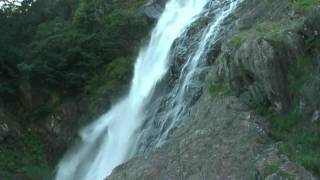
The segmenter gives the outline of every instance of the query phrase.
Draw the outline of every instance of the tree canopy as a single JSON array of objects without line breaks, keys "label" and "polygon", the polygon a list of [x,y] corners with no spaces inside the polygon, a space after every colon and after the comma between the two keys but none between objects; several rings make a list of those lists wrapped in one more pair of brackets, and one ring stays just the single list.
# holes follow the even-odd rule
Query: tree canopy
[{"label": "tree canopy", "polygon": [[[110,66],[115,66],[112,62],[118,59],[125,59],[130,65],[136,50],[135,45],[145,36],[148,29],[148,25],[145,19],[138,15],[136,7],[140,5],[144,2],[140,0],[132,0],[128,1],[118,0],[60,0],[56,1],[46,0],[23,0],[20,4],[4,1],[8,4],[0,8],[0,34],[0,95],[8,97],[16,95],[19,82],[24,81],[30,82],[32,86],[48,88],[61,94],[71,94],[83,92],[88,84],[98,76],[105,73],[102,72]],[[131,66],[125,66],[130,69]],[[122,80],[128,82],[128,79]],[[123,65],[119,62],[119,66]]]}]

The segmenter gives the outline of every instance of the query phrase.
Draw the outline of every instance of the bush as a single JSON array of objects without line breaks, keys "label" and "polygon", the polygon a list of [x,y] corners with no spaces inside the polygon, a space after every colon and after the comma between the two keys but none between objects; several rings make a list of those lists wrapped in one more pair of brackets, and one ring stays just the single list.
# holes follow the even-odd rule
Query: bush
[{"label": "bush", "polygon": [[292,111],[287,114],[283,115],[275,115],[270,119],[272,124],[271,133],[272,137],[276,140],[281,140],[285,138],[298,123],[299,119],[299,116],[297,112],[296,111]]},{"label": "bush", "polygon": [[9,137],[4,144],[0,145],[0,152],[1,150],[0,157],[1,161],[0,162],[0,177],[4,179],[29,179],[38,180],[47,178],[51,170],[46,159],[45,152],[43,144],[37,136],[30,132],[24,130],[18,135]]},{"label": "bush", "polygon": [[105,66],[103,70],[100,74],[95,75],[88,83],[85,88],[86,93],[90,99],[91,107],[91,112],[99,113],[99,109],[100,109],[102,105],[106,105],[106,101],[110,102],[106,107],[102,107],[106,110],[109,108],[110,104],[114,103],[125,90],[128,86],[132,75],[133,65],[133,61],[127,58],[118,58],[111,63]]}]

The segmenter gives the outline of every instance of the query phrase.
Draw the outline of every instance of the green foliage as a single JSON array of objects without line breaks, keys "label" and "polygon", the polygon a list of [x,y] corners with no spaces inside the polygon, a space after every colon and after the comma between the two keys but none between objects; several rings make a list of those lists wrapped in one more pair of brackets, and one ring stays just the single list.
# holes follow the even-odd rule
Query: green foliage
[{"label": "green foliage", "polygon": [[280,148],[282,152],[288,156],[292,160],[302,165],[306,168],[314,173],[315,175],[320,176],[320,128],[319,124],[309,124],[303,121],[298,109],[298,99],[300,91],[303,86],[308,78],[308,73],[312,68],[314,64],[314,60],[308,56],[301,56],[293,63],[289,67],[288,76],[290,93],[292,97],[296,97],[293,107],[291,111],[285,114],[279,115],[273,115],[270,119],[272,126],[271,131],[271,135],[275,140],[283,142]]},{"label": "green foliage", "polygon": [[[291,160],[303,165],[307,169],[313,172],[315,175],[320,176],[320,128],[319,124],[309,124],[303,120],[299,112],[299,101],[298,99],[300,91],[308,78],[308,73],[314,65],[314,60],[308,56],[301,56],[292,63],[290,64],[288,72],[289,87],[291,96],[294,97],[292,107],[290,111],[284,114],[275,114],[269,111],[270,104],[265,99],[258,98],[251,100],[247,105],[266,117],[268,118],[271,124],[270,135],[274,140],[282,142],[280,148],[281,152],[287,155]],[[274,168],[269,167],[272,171]]]},{"label": "green foliage", "polygon": [[71,94],[83,92],[84,88],[90,80],[93,77],[107,65],[120,57],[132,56],[136,51],[135,46],[147,33],[149,26],[144,18],[137,16],[137,8],[146,1],[138,0],[123,1],[115,0],[110,1],[96,0],[92,1],[86,0],[75,0],[57,1],[39,0],[22,7],[18,6],[23,13],[19,13],[14,10],[18,7],[12,8],[5,8],[0,11],[4,16],[0,18],[1,25],[0,32],[5,35],[1,37],[0,54],[2,58],[0,62],[0,94],[17,94],[19,82],[22,78],[30,81],[33,86],[48,88],[60,94]]},{"label": "green foliage", "polygon": [[[90,70],[90,66],[96,66],[94,59],[87,56],[90,56],[80,44],[91,40],[82,36],[71,31],[61,29],[62,33],[53,35],[41,40],[33,42],[31,45],[33,49],[31,56],[32,56],[32,61],[30,61],[29,65],[31,68],[28,73],[31,81],[33,85],[38,85],[48,87],[52,89],[56,89],[72,90],[80,88],[84,85],[84,82],[88,76],[87,70]],[[90,61],[94,61],[91,64]]]},{"label": "green foliage", "polygon": [[[25,111],[19,114],[19,120],[15,120],[25,129],[35,124],[41,124],[43,119],[53,110],[53,105],[50,99],[54,94],[62,101],[68,97],[80,96],[88,102],[94,115],[101,113],[99,108],[103,108],[104,112],[126,89],[132,76],[133,58],[137,52],[136,47],[147,34],[150,27],[146,20],[138,12],[141,6],[147,0],[61,0],[57,1],[47,0],[24,0],[21,5],[10,4],[0,8],[0,102],[9,103],[15,103],[15,107],[19,107]],[[29,131],[24,130],[18,137],[8,139],[9,142],[0,145],[0,179],[43,179],[50,169],[45,159],[45,154],[43,144],[38,138]],[[25,109],[20,106],[21,100],[21,87],[23,81],[31,85],[30,92],[32,96],[33,110]],[[109,102],[106,107],[104,102]]]},{"label": "green foliage", "polygon": [[290,133],[284,133],[281,139],[283,142],[280,147],[281,152],[285,154],[292,160],[302,165],[309,170],[311,170],[315,175],[320,176],[320,137],[319,132],[320,128],[319,125],[312,127],[306,128],[302,128],[300,123],[300,125],[295,125],[290,131]]},{"label": "green foliage", "polygon": [[268,39],[279,40],[282,36],[280,35],[288,29],[291,29],[298,24],[296,23],[298,22],[286,20],[281,20],[283,21],[265,21],[256,25],[255,28],[256,32],[257,32],[260,34],[265,35],[263,36]]},{"label": "green foliage", "polygon": [[272,125],[271,132],[271,136],[276,140],[280,140],[284,137],[289,133],[290,133],[291,129],[296,126],[299,121],[299,115],[297,111],[295,110],[283,115],[274,115],[270,120]]},{"label": "green foliage", "polygon": [[312,34],[306,41],[306,47],[307,51],[311,52],[311,54],[313,50],[318,50],[319,52],[320,46],[320,34]]},{"label": "green foliage", "polygon": [[257,98],[253,98],[247,101],[246,104],[249,108],[255,109],[258,113],[262,115],[269,116],[270,114],[269,110],[270,102],[266,99],[268,98],[262,97],[255,97]]},{"label": "green foliage", "polygon": [[[89,94],[91,104],[90,104],[92,112],[98,112],[98,108],[107,101],[112,104],[117,98],[124,90],[127,85],[128,85],[132,75],[132,61],[125,58],[118,58],[111,63],[104,67],[104,69],[101,73],[96,75],[90,80],[85,88],[87,94]],[[104,107],[107,108],[109,107]]]},{"label": "green foliage", "polygon": [[36,136],[30,132],[26,131],[22,131],[19,135],[14,137],[12,136],[6,139],[6,141],[0,145],[0,169],[1,169],[0,173],[0,177],[4,179],[28,179],[39,180],[47,178],[51,170],[46,160],[43,143]]},{"label": "green foliage", "polygon": [[299,24],[301,22],[287,20],[284,20],[280,21],[264,21],[260,23],[253,24],[249,22],[247,22],[241,26],[242,31],[238,32],[232,36],[231,40],[231,44],[236,48],[239,48],[249,37],[254,35],[258,35],[267,39],[275,40],[278,41],[280,37],[281,38],[282,38],[281,34],[287,30],[287,29],[291,29]]},{"label": "green foliage", "polygon": [[[140,18],[134,18],[131,11],[117,10],[107,5],[105,1],[81,1],[80,7],[76,12],[72,25],[60,18],[43,25],[38,29],[37,40],[33,44],[32,62],[34,82],[43,82],[42,84],[48,84],[52,87],[75,90],[76,89],[82,89],[91,78],[96,74],[97,70],[103,71],[102,67],[112,62],[121,56],[128,56],[133,54],[134,50],[132,47],[146,34],[147,26],[146,22]],[[67,85],[67,87],[61,87],[58,85]],[[41,80],[36,78],[41,76]],[[100,8],[106,7],[105,10]],[[93,5],[95,2],[98,4]]]},{"label": "green foliage", "polygon": [[[247,104],[252,108],[256,109],[260,113],[265,116],[269,119],[271,124],[270,135],[274,140],[282,142],[279,148],[281,152],[287,155],[291,159],[289,160],[295,161],[314,173],[315,175],[320,176],[320,128],[319,124],[314,124],[310,127],[303,124],[301,117],[296,108],[285,114],[272,114],[268,110],[268,105],[259,101],[254,102],[256,103]],[[266,170],[272,172],[276,170],[277,168],[273,166],[269,166]]]}]

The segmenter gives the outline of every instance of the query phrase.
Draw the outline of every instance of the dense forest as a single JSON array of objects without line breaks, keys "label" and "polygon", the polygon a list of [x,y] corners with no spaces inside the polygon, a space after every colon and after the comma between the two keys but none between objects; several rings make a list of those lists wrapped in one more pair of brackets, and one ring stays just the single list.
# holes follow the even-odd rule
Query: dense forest
[{"label": "dense forest", "polygon": [[[127,80],[131,73],[130,71],[132,56],[136,50],[135,45],[147,32],[148,26],[144,20],[135,16],[135,8],[140,5],[144,1],[104,1],[100,0],[94,1],[80,1],[76,0],[58,1],[48,1],[44,0],[36,1],[27,0],[18,5],[9,4],[1,7],[1,87],[0,92],[2,97],[6,97],[6,100],[13,100],[19,90],[19,86],[21,82],[25,81],[38,88],[46,88],[53,92],[63,96],[82,93],[90,90],[101,83],[101,78],[107,76],[97,77],[96,71],[110,73],[109,68],[113,69],[112,74],[104,82],[109,82],[108,90],[115,94],[118,90],[119,82]],[[124,75],[119,78],[118,74]],[[98,78],[100,83],[96,84]]]},{"label": "dense forest", "polygon": [[[9,127],[8,134],[0,148],[0,179],[42,179],[52,168],[63,151],[57,153],[45,145],[56,142],[56,134],[48,132],[45,118],[55,111],[65,102],[81,99],[83,108],[88,117],[83,118],[87,120],[107,110],[116,98],[126,91],[132,74],[133,61],[137,55],[139,46],[149,31],[151,24],[140,12],[144,0],[59,0],[55,1],[49,0],[23,0],[20,4],[12,1],[3,1],[0,10],[0,115],[0,125],[4,124]],[[74,131],[84,124],[76,120],[75,124],[70,123],[68,128],[73,127]],[[54,154],[60,154],[49,160],[45,155],[48,148]]]}]

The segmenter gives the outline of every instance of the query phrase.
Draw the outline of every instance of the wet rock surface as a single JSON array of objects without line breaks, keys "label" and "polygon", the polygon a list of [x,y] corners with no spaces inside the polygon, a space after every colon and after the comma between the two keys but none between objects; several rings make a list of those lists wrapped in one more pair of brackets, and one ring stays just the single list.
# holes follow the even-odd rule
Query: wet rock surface
[{"label": "wet rock surface", "polygon": [[[306,16],[297,14],[291,10],[289,1],[262,1],[254,0],[243,2],[233,16],[229,17],[224,24],[231,31],[225,31],[224,35],[225,39],[208,53],[209,72],[204,83],[210,83],[201,92],[200,97],[191,108],[186,124],[174,131],[166,144],[148,154],[142,154],[126,163],[117,167],[108,179],[181,179],[185,180],[228,179],[267,179],[271,180],[286,179],[318,179],[300,165],[292,161],[279,150],[283,142],[275,142],[270,136],[270,121],[255,110],[248,108],[248,103],[255,101],[263,101],[271,112],[281,114],[293,109],[298,101],[300,114],[304,124],[319,124],[319,72],[319,45],[310,42],[316,41],[320,30],[316,19],[320,18],[319,11],[317,7]],[[184,40],[178,39],[174,46],[174,58],[178,61],[172,61],[170,78],[163,82],[162,87],[170,81],[173,85],[175,75],[186,59],[185,55],[188,50],[192,48],[192,42],[196,41],[196,35],[206,23],[208,19],[202,18],[187,32],[191,34]],[[307,54],[314,60],[307,73],[296,76],[296,66]],[[297,81],[302,79],[308,79],[296,89]]]},{"label": "wet rock surface", "polygon": [[296,179],[315,179],[310,173],[300,166],[289,161],[285,156],[281,155],[275,146],[269,144],[270,140],[268,137],[263,124],[264,118],[242,105],[236,97],[219,97],[211,98],[207,91],[200,99],[194,107],[190,116],[190,121],[182,128],[177,130],[170,140],[165,145],[148,156],[144,157],[138,157],[115,169],[113,173],[108,179],[160,179],[186,179],[190,180],[207,179],[262,179],[267,178],[271,179],[283,177],[285,179],[292,177]]},{"label": "wet rock surface", "polygon": [[[190,24],[174,42],[169,57],[169,68],[167,74],[156,87],[154,95],[151,99],[149,106],[154,108],[148,108],[145,122],[141,128],[141,139],[137,154],[145,154],[150,152],[153,148],[162,144],[165,136],[170,135],[186,121],[186,116],[189,112],[190,107],[198,100],[202,93],[205,78],[208,71],[206,59],[204,56],[217,56],[218,54],[221,43],[224,40],[225,34],[231,25],[227,25],[223,28],[218,27],[214,32],[219,38],[213,38],[206,41],[219,41],[216,43],[206,43],[207,47],[201,45],[201,44],[210,28],[215,24],[213,19],[216,19],[218,15],[229,6],[228,2],[217,1],[210,4],[202,14]],[[188,79],[189,73],[191,70],[194,73],[190,79]],[[193,63],[197,63],[196,67],[193,71],[191,65]],[[199,55],[199,49],[204,51]]]}]

